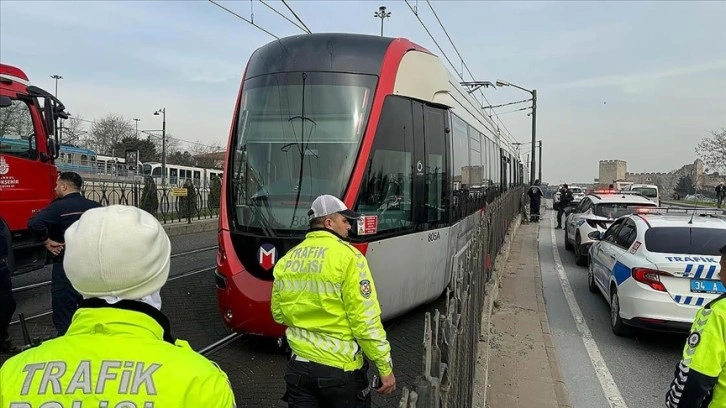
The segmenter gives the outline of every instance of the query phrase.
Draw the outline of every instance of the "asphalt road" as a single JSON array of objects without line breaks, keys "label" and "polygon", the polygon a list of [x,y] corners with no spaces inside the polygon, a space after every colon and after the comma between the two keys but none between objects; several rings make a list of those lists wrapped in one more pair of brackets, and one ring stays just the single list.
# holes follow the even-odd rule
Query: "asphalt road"
[{"label": "asphalt road", "polygon": [[[672,380],[675,367],[680,358],[686,336],[638,331],[631,337],[617,337],[611,331],[609,321],[609,306],[602,295],[590,293],[587,286],[587,268],[575,265],[573,253],[564,249],[564,230],[555,230],[556,247],[575,299],[602,359],[627,407],[632,408],[663,407],[665,394]],[[601,368],[599,379],[591,359],[592,349],[588,353],[567,302],[556,266],[553,252],[552,231],[553,212],[549,210],[541,222],[539,240],[539,253],[547,313],[564,378],[574,407],[593,408],[616,406],[609,404],[600,380],[604,376]],[[614,394],[611,387],[608,394],[611,398]]]}]

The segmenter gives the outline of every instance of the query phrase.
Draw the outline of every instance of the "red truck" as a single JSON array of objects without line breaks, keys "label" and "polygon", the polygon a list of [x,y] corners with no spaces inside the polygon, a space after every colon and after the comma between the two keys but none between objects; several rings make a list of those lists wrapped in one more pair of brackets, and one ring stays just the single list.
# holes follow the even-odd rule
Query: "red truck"
[{"label": "red truck", "polygon": [[55,198],[54,188],[57,177],[57,170],[54,163],[59,153],[58,120],[68,118],[64,105],[50,93],[36,86],[31,85],[27,76],[20,68],[0,63],[0,223],[4,228],[0,228],[0,233],[4,234],[10,249],[8,261],[12,276],[44,267],[46,260],[46,251],[42,244],[35,239],[28,229],[27,224],[32,215],[44,208]]}]

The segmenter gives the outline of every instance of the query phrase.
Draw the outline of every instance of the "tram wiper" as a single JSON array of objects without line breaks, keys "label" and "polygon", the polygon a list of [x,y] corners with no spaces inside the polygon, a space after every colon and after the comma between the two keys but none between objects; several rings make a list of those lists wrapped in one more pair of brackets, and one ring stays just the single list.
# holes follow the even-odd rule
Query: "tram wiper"
[{"label": "tram wiper", "polygon": [[269,214],[268,196],[267,194],[263,195],[257,195],[257,194],[251,197],[250,203],[258,219],[259,219],[263,229],[267,236],[274,238],[276,235],[273,228],[271,226],[269,221],[262,211],[259,206],[256,202],[258,199],[266,201],[264,202]]},{"label": "tram wiper", "polygon": [[[291,122],[296,119],[301,119],[301,131],[299,144],[300,158],[300,165],[298,177],[298,182],[295,206],[290,227],[292,229],[296,214],[299,206],[300,196],[302,188],[302,183],[304,168],[305,153],[307,149],[307,145],[305,142],[305,122],[310,121],[312,125],[308,139],[308,143],[313,133],[317,126],[317,123],[312,119],[306,116],[305,111],[305,93],[307,74],[303,72],[302,75],[301,110],[301,114],[299,115],[290,117],[287,121]],[[292,125],[293,134],[295,133],[295,129]],[[297,137],[295,137],[296,142],[298,142]]]}]

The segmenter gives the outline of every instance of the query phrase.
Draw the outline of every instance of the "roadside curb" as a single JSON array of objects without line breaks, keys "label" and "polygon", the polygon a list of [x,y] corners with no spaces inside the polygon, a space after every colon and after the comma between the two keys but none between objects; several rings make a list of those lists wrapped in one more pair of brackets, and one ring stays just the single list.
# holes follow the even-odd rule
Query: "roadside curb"
[{"label": "roadside curb", "polygon": [[210,219],[194,220],[190,223],[185,221],[163,224],[162,225],[168,236],[171,237],[188,234],[214,231],[218,230],[219,218],[208,218]]},{"label": "roadside curb", "polygon": [[492,315],[501,285],[502,271],[509,257],[511,245],[513,238],[516,234],[522,221],[521,215],[518,215],[511,224],[510,229],[505,236],[505,240],[495,260],[492,271],[492,278],[485,286],[486,299],[481,319],[480,331],[477,350],[477,362],[475,370],[475,375],[473,387],[474,392],[473,407],[478,408],[486,407],[487,395],[489,384],[488,370],[490,351],[491,315]]},{"label": "roadside curb", "polygon": [[[538,267],[535,279],[538,314],[543,334],[546,352],[550,368],[550,374],[554,382],[554,387],[558,405],[560,407],[572,407],[567,389],[559,363],[556,350],[553,343],[543,295],[543,286],[541,268]],[[537,244],[539,247],[539,231],[540,227],[538,224],[537,229]],[[536,252],[539,264],[539,251],[535,251]]]}]

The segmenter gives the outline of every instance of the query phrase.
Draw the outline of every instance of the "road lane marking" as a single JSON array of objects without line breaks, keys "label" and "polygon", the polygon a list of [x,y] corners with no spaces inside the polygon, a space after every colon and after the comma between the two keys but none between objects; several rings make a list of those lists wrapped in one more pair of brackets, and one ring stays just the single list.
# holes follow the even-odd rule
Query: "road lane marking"
[{"label": "road lane marking", "polygon": [[554,226],[555,217],[550,217],[551,221],[551,236],[555,267],[558,273],[559,279],[563,292],[579,333],[606,398],[611,408],[628,408],[620,392],[588,327],[576,299],[561,261],[557,244]]}]

